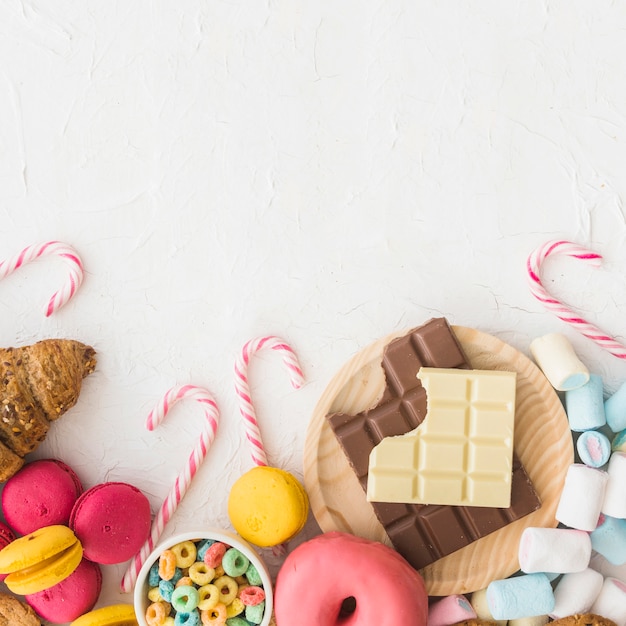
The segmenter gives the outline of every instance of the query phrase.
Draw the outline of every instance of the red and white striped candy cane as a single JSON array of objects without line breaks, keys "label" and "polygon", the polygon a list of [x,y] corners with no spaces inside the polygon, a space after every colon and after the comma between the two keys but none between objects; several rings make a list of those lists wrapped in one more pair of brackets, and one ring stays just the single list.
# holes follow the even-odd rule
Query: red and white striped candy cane
[{"label": "red and white striped candy cane", "polygon": [[192,385],[172,387],[149,414],[146,421],[146,428],[151,431],[158,426],[176,403],[184,399],[193,399],[204,407],[205,423],[200,436],[191,453],[185,467],[176,480],[153,522],[149,537],[129,565],[122,579],[121,587],[123,592],[129,592],[135,584],[139,571],[156,544],[163,531],[165,526],[175,511],[190,485],[193,478],[206,456],[208,450],[216,435],[219,419],[219,411],[216,403],[210,392],[204,388]]},{"label": "red and white striped candy cane", "polygon": [[241,353],[235,363],[235,385],[241,414],[244,419],[246,430],[246,436],[250,444],[253,461],[259,466],[266,466],[268,463],[261,436],[255,411],[251,399],[247,373],[251,358],[258,351],[264,348],[269,348],[280,353],[282,357],[283,363],[288,372],[292,386],[297,389],[301,387],[304,377],[296,356],[292,349],[281,339],[275,336],[265,336],[248,341],[244,346]]},{"label": "red and white striped candy cane", "polygon": [[527,260],[527,277],[532,295],[542,303],[546,309],[554,314],[563,321],[571,325],[584,336],[592,340],[618,358],[626,359],[626,346],[616,340],[594,325],[584,319],[551,295],[544,287],[541,281],[541,267],[543,262],[548,256],[563,255],[583,260],[593,267],[600,267],[602,259],[601,255],[576,244],[563,240],[552,240],[541,245],[530,254]]},{"label": "red and white striped candy cane", "polygon": [[70,300],[81,285],[84,275],[83,264],[77,252],[70,246],[58,241],[49,241],[27,247],[14,257],[0,262],[0,280],[27,263],[42,257],[53,255],[60,257],[69,265],[68,279],[61,289],[54,293],[47,305],[45,313],[47,318]]}]

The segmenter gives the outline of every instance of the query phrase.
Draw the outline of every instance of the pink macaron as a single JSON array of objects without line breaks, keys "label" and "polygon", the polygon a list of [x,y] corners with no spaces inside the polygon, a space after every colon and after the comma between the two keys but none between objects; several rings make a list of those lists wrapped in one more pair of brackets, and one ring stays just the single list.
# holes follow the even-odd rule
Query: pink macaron
[{"label": "pink macaron", "polygon": [[55,585],[37,593],[26,595],[24,599],[42,619],[58,624],[70,622],[93,609],[100,595],[102,584],[102,573],[99,565],[84,558],[71,575]]},{"label": "pink macaron", "polygon": [[140,490],[129,484],[118,481],[99,484],[84,492],[76,502],[71,514],[69,525],[81,542],[85,558],[101,564],[116,564],[130,559],[138,552],[150,534],[151,514],[149,500]]},{"label": "pink macaron", "polygon": [[[1,522],[0,523],[0,550],[5,547],[14,540],[15,540],[16,536],[12,530],[8,526]],[[4,575],[0,575],[0,581],[2,581],[6,578],[7,574],[2,574]]]},{"label": "pink macaron", "polygon": [[2,510],[7,524],[19,534],[26,535],[44,526],[60,524],[67,525],[73,507],[78,497],[83,491],[82,485],[76,474],[68,465],[57,459],[44,459],[28,463],[7,481],[2,492]]}]

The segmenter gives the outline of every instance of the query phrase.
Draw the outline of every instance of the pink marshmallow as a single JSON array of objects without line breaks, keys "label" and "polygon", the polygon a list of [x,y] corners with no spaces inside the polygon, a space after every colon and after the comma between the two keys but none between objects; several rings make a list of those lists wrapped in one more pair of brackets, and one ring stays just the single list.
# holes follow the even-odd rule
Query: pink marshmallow
[{"label": "pink marshmallow", "polygon": [[462,595],[452,595],[443,598],[430,605],[429,609],[427,626],[450,626],[453,624],[470,619],[476,619],[477,615],[467,598]]}]

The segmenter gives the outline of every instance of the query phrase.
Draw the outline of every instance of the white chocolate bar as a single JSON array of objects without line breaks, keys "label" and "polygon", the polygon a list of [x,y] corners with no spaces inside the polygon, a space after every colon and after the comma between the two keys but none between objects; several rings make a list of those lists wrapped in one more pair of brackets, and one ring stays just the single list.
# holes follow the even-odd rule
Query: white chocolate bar
[{"label": "white chocolate bar", "polygon": [[427,393],[427,414],[423,423],[414,430],[404,435],[385,438],[370,453],[367,495],[369,501],[498,507],[505,508],[510,505],[515,404],[516,374],[511,372],[428,368],[421,368],[418,375]]}]

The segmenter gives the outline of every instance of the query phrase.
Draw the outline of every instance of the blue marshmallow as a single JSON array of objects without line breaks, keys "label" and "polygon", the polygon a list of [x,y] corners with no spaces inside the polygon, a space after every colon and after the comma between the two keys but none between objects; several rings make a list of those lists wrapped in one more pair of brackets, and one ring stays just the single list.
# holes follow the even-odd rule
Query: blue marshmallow
[{"label": "blue marshmallow", "polygon": [[591,373],[588,382],[578,388],[565,391],[565,403],[570,429],[575,432],[582,432],[599,428],[606,424],[606,420],[603,393],[603,385],[601,377]]},{"label": "blue marshmallow", "polygon": [[626,428],[626,382],[624,382],[618,390],[613,395],[608,398],[604,404],[606,420],[612,431],[616,433]]},{"label": "blue marshmallow", "polygon": [[626,428],[617,433],[613,439],[611,447],[612,451],[626,452]]},{"label": "blue marshmallow", "polygon": [[578,438],[576,445],[577,451],[581,461],[586,465],[594,468],[598,468],[608,463],[611,452],[611,443],[607,437],[600,432],[590,430],[582,433]]},{"label": "blue marshmallow", "polygon": [[555,603],[554,593],[549,578],[543,573],[532,573],[499,580],[492,581],[487,588],[487,601],[490,612],[495,620],[509,620],[548,614],[552,613]]},{"label": "blue marshmallow", "polygon": [[597,527],[590,534],[592,548],[606,559],[610,563],[614,565],[621,565],[626,563],[626,519],[615,518],[610,516],[601,515]]}]

